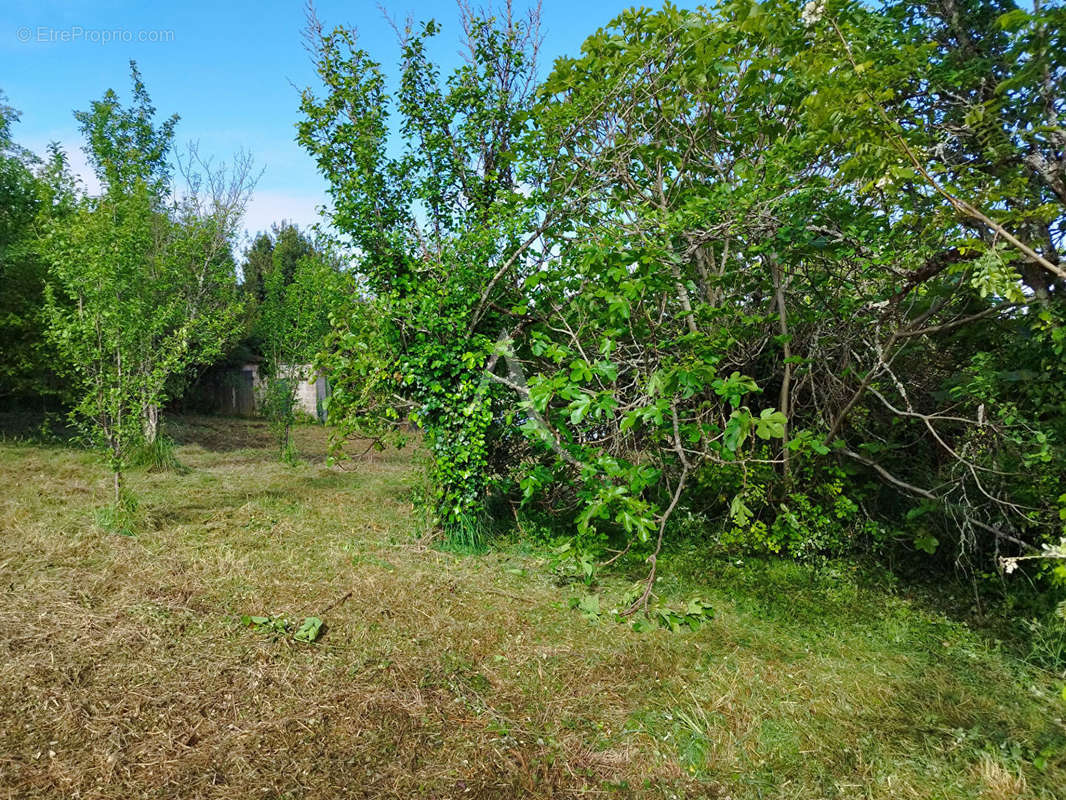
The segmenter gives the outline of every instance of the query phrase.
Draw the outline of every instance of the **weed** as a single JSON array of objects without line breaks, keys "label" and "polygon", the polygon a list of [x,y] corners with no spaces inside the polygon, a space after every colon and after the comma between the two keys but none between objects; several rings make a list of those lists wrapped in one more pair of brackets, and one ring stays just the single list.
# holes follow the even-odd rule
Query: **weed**
[{"label": "weed", "polygon": [[323,621],[316,617],[307,617],[303,621],[296,629],[293,634],[293,640],[311,643],[317,640],[323,631]]},{"label": "weed", "polygon": [[254,629],[256,632],[268,635],[273,639],[277,639],[285,636],[289,631],[291,624],[283,618],[271,616],[263,616],[243,615],[240,619],[241,625]]},{"label": "weed", "polygon": [[140,504],[137,498],[130,490],[122,488],[119,502],[106,505],[95,510],[94,517],[97,526],[107,532],[125,536],[136,536],[143,527],[144,518],[140,511]]},{"label": "weed", "polygon": [[484,552],[486,545],[486,527],[485,522],[478,514],[470,513],[456,516],[445,527],[441,548],[447,551],[464,554],[476,554]]},{"label": "weed", "polygon": [[1021,621],[1028,634],[1029,644],[1028,662],[1066,678],[1066,620],[1057,614],[1049,615],[1044,618],[1035,618]]},{"label": "weed", "polygon": [[130,456],[130,467],[144,468],[152,472],[173,472],[179,474],[188,474],[188,469],[177,458],[173,440],[159,433],[153,442],[143,442],[133,449]]},{"label": "weed", "polygon": [[290,635],[293,640],[308,643],[315,642],[322,634],[324,630],[324,623],[319,617],[307,617],[297,626],[283,617],[243,615],[240,618],[240,624],[245,627],[252,628],[257,632],[268,636],[275,641]]},{"label": "weed", "polygon": [[281,446],[280,459],[281,463],[285,464],[291,467],[297,467],[301,463],[298,450],[295,444],[290,438],[284,440]]}]

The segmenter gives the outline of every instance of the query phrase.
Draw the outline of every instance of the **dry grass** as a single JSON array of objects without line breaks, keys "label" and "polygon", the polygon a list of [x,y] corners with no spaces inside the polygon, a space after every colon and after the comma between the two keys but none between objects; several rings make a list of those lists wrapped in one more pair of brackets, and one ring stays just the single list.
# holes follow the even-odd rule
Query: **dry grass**
[{"label": "dry grass", "polygon": [[[247,798],[774,797],[785,798],[1052,797],[1065,782],[1063,713],[1027,671],[961,629],[929,618],[900,600],[851,593],[829,626],[779,617],[758,597],[712,584],[703,588],[721,609],[718,619],[696,634],[636,633],[612,623],[591,624],[565,606],[571,590],[556,586],[537,557],[512,550],[464,558],[418,546],[409,495],[415,476],[407,453],[388,452],[345,471],[325,464],[323,430],[303,427],[296,440],[307,462],[296,469],[277,463],[266,428],[250,422],[188,418],[175,430],[189,475],[135,473],[130,484],[140,499],[143,530],[135,539],[109,534],[94,526],[93,509],[107,499],[107,477],[90,454],[68,449],[0,443],[0,798]],[[329,629],[314,646],[272,639],[237,624],[241,614],[321,615]],[[1044,747],[1052,751],[1045,771],[1034,770],[1030,759]]]}]

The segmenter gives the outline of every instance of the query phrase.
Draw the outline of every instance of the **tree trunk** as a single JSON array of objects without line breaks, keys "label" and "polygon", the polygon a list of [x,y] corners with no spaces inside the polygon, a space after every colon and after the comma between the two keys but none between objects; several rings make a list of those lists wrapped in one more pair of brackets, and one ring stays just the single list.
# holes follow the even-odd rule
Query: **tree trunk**
[{"label": "tree trunk", "polygon": [[791,490],[791,476],[789,442],[789,436],[791,374],[791,352],[784,292],[785,279],[780,266],[774,259],[770,262],[775,291],[775,297],[779,319],[779,328],[782,340],[784,366],[779,398],[779,409],[786,419],[783,426],[782,445],[782,470],[786,492]]},{"label": "tree trunk", "polygon": [[159,423],[159,407],[153,404],[146,407],[143,414],[143,432],[145,440],[149,445],[154,444],[157,438]]}]

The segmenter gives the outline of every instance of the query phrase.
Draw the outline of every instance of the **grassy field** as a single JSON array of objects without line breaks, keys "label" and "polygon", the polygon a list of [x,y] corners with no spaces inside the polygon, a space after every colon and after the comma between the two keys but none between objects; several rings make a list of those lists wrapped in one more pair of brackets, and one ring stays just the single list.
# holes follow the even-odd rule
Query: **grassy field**
[{"label": "grassy field", "polygon": [[[325,432],[312,426],[297,431],[302,466],[280,465],[262,423],[189,417],[173,427],[188,474],[133,472],[129,484],[140,500],[138,536],[118,536],[97,526],[95,510],[108,500],[108,478],[92,453],[62,447],[0,442],[0,798],[450,798],[571,797],[728,798],[1066,798],[1066,710],[1053,677],[1030,669],[986,638],[843,566],[815,571],[783,563],[701,563],[689,556],[663,560],[662,595],[679,599],[697,592],[713,602],[718,616],[697,632],[635,631],[607,620],[591,621],[567,604],[586,588],[561,584],[536,548],[512,543],[479,556],[460,556],[422,545],[410,493],[419,479],[408,452],[389,452],[339,468],[324,462]],[[312,645],[242,626],[241,615],[324,619],[326,632]],[[599,586],[606,608],[625,581]]]}]

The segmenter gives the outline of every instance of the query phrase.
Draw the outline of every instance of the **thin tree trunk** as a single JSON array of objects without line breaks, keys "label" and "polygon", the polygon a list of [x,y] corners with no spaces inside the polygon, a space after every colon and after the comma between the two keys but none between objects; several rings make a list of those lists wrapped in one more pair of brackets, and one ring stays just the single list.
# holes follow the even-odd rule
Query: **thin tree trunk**
[{"label": "thin tree trunk", "polygon": [[791,480],[789,442],[790,397],[791,383],[791,352],[784,293],[784,281],[780,265],[773,259],[770,263],[774,283],[777,309],[779,318],[779,328],[782,339],[784,362],[784,368],[779,398],[779,409],[785,416],[786,420],[783,426],[782,446],[783,474],[786,492],[791,490]]},{"label": "thin tree trunk", "polygon": [[693,312],[690,295],[684,283],[679,265],[671,262],[671,271],[676,283],[677,289],[689,332],[694,334],[697,332],[697,328]]},{"label": "thin tree trunk", "polygon": [[154,444],[157,438],[159,425],[159,406],[152,404],[144,408],[143,421],[143,430],[145,441],[150,445]]}]

